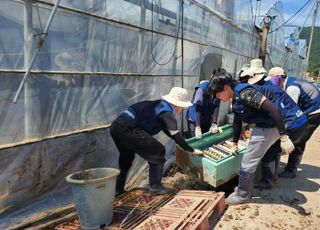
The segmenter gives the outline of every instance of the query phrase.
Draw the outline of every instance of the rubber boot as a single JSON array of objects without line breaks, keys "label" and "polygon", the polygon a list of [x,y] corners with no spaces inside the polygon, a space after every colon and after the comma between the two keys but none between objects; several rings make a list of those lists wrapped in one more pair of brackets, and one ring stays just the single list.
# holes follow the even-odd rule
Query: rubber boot
[{"label": "rubber boot", "polygon": [[235,188],[235,192],[229,195],[229,196],[226,200],[227,203],[231,205],[235,205],[243,203],[250,201],[253,183],[254,173],[250,173],[240,170],[239,180],[238,185],[239,186]]},{"label": "rubber boot", "polygon": [[302,155],[295,154],[291,154],[290,153],[289,158],[287,165],[285,169],[282,173],[279,173],[278,176],[282,178],[295,178],[297,175],[297,169],[301,161],[302,157]]},{"label": "rubber boot", "polygon": [[116,183],[116,195],[120,195],[124,193],[125,191],[124,189],[127,175],[128,171],[122,170],[120,168],[120,173],[117,178]]},{"label": "rubber boot", "polygon": [[164,187],[161,182],[162,178],[164,164],[154,165],[156,164],[149,164],[149,176],[150,190],[149,188],[150,193],[159,194],[166,194],[170,193],[175,192],[175,190],[168,188]]},{"label": "rubber boot", "polygon": [[261,162],[261,173],[262,177],[261,180],[256,183],[255,182],[254,188],[261,189],[271,189],[273,186],[274,177],[275,167],[275,161],[267,162],[263,162],[265,161]]}]

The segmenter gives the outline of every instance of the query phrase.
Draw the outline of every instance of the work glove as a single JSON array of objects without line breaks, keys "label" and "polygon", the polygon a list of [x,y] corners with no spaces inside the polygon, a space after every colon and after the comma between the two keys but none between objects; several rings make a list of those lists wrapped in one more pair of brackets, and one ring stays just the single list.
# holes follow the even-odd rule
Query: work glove
[{"label": "work glove", "polygon": [[237,154],[238,156],[238,143],[233,142],[232,146],[231,147],[231,153],[236,156]]},{"label": "work glove", "polygon": [[202,150],[196,149],[194,149],[194,151],[192,153],[193,156],[203,156],[203,154]]},{"label": "work glove", "polygon": [[295,148],[294,144],[292,142],[289,137],[290,136],[285,135],[280,137],[281,144],[280,144],[282,151],[286,154],[290,154]]},{"label": "work glove", "polygon": [[209,130],[209,132],[211,132],[212,134],[219,133],[217,132],[221,133],[224,131],[216,124],[214,123],[213,122]]},{"label": "work glove", "polygon": [[201,127],[200,126],[196,126],[195,131],[195,138],[197,139],[201,139],[202,138],[202,134]]}]

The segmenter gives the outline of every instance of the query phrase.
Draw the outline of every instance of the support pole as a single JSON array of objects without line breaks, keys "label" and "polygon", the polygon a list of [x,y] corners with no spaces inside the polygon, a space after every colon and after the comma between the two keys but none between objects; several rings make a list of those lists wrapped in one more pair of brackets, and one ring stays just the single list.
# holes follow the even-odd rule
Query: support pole
[{"label": "support pole", "polygon": [[16,94],[14,98],[13,103],[17,103],[18,100],[22,90],[26,82],[34,63],[37,56],[42,47],[43,47],[44,41],[45,38],[49,29],[55,14],[58,6],[60,2],[60,0],[56,0],[56,2],[52,10],[49,18],[44,31],[43,32],[38,43],[37,48],[34,52],[30,61],[28,65],[28,67]]}]

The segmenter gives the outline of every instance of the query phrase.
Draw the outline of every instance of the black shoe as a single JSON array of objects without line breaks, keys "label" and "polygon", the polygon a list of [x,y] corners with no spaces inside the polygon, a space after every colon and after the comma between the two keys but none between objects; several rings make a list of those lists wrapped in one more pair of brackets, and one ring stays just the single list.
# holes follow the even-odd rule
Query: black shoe
[{"label": "black shoe", "polygon": [[162,185],[152,185],[154,186],[150,186],[149,192],[153,194],[161,195],[166,194],[172,193],[176,192],[176,190],[169,188],[165,187]]},{"label": "black shoe", "polygon": [[283,171],[284,172],[278,174],[279,177],[284,178],[296,178],[297,174],[296,176],[296,171],[294,170],[292,171],[287,170]]},{"label": "black shoe", "polygon": [[261,189],[269,190],[272,189],[273,185],[271,183],[261,180],[260,181],[254,184],[254,188]]}]

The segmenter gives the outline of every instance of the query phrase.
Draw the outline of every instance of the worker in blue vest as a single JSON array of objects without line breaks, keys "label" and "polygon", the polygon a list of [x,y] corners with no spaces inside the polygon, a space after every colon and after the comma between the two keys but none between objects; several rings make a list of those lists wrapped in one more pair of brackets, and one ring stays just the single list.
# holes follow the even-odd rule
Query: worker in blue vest
[{"label": "worker in blue vest", "polygon": [[[262,86],[267,89],[272,91],[277,98],[278,103],[276,103],[279,109],[282,116],[286,118],[286,131],[288,135],[294,144],[295,148],[292,154],[296,154],[300,153],[305,142],[305,135],[301,134],[301,130],[305,129],[307,120],[306,120],[305,116],[302,116],[303,113],[296,103],[279,87],[275,85],[270,82],[266,82],[266,78],[267,72],[264,68],[260,59],[253,59],[251,62],[250,68],[241,74],[249,76],[248,84],[252,84]],[[261,161],[261,180],[255,183],[254,187],[261,189],[271,189],[278,178],[277,174],[280,160],[280,155],[282,151],[280,146],[280,142],[279,140],[271,146],[263,157]]]},{"label": "worker in blue vest", "polygon": [[112,122],[110,132],[115,144],[118,149],[120,154],[119,161],[120,174],[117,178],[116,189],[117,194],[123,193],[127,175],[134,159],[136,153],[146,160],[149,164],[149,174],[150,192],[157,194],[164,194],[172,192],[174,190],[164,187],[161,182],[165,160],[165,147],[157,140],[152,136],[162,131],[176,142],[179,146],[195,155],[201,155],[202,151],[193,148],[187,144],[178,129],[177,121],[175,117],[184,109],[192,105],[188,98],[187,90],[179,87],[175,87],[171,89],[170,93],[162,97],[163,100],[148,101],[144,101],[131,105],[122,112],[116,120]]},{"label": "worker in blue vest", "polygon": [[[192,100],[193,105],[189,107],[186,116],[188,122],[188,126],[189,136],[198,139],[202,139],[202,134],[208,131],[212,133],[222,132],[222,129],[218,127],[218,115],[220,104],[220,100],[207,93],[207,89],[209,84],[209,80],[205,80],[200,82],[195,88]],[[218,73],[224,73],[227,71],[222,68],[218,68],[213,71],[211,78]]]},{"label": "worker in blue vest", "polygon": [[286,103],[284,98],[276,96],[272,89],[269,89],[260,85],[255,85],[261,78],[262,73],[251,79],[250,83],[242,83],[238,84],[229,74],[217,74],[210,84],[209,91],[222,101],[226,102],[232,100],[234,112],[233,130],[233,145],[232,150],[235,154],[238,150],[237,144],[239,139],[242,127],[242,121],[251,124],[256,124],[252,131],[250,140],[247,148],[242,160],[240,169],[238,186],[235,190],[226,200],[228,204],[238,204],[250,201],[254,179],[255,171],[260,161],[270,147],[280,139],[280,146],[283,152],[290,154],[295,148],[293,143],[287,134],[286,125],[297,126],[307,121],[303,114],[297,115],[299,108],[288,110],[282,115],[280,111],[279,106]]},{"label": "worker in blue vest", "polygon": [[265,81],[270,81],[270,82],[283,88],[286,92],[299,106],[303,112],[307,117],[308,123],[303,133],[305,137],[304,143],[302,143],[300,152],[296,152],[290,155],[286,166],[284,172],[280,173],[278,177],[289,178],[295,178],[297,173],[297,169],[302,159],[302,157],[305,147],[306,143],[310,138],[320,123],[320,93],[317,87],[316,87],[311,83],[307,81],[291,76],[287,77],[283,69],[279,67],[275,67],[269,70],[269,74]]}]

